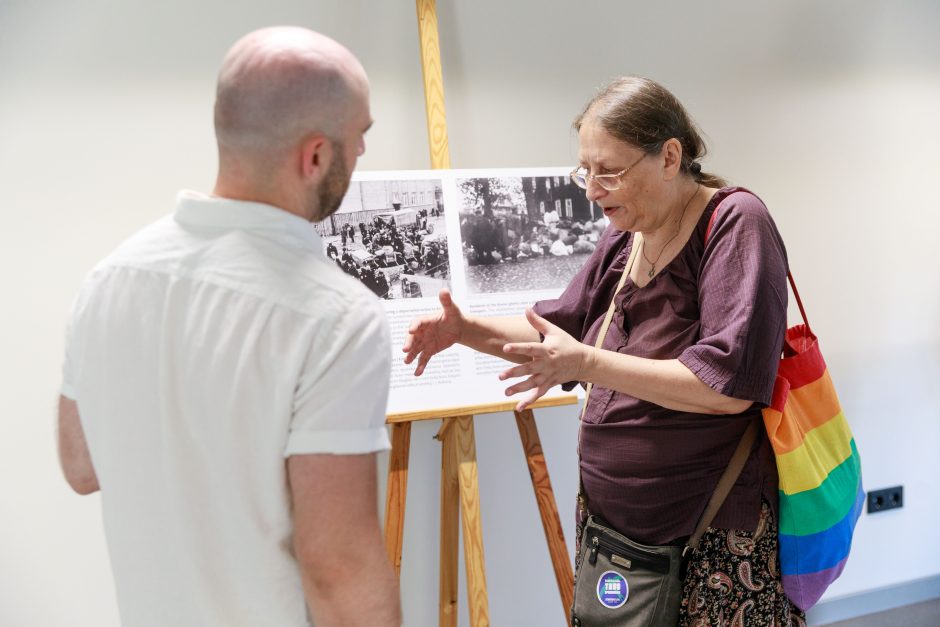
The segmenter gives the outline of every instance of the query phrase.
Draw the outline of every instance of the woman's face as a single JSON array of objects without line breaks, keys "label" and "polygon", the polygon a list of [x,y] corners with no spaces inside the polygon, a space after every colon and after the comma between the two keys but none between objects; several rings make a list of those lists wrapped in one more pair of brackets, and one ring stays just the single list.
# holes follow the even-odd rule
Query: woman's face
[{"label": "woman's face", "polygon": [[651,155],[612,136],[593,117],[584,120],[579,131],[579,163],[590,175],[615,174],[627,169],[619,178],[620,187],[612,191],[606,190],[593,179],[588,177],[586,193],[588,199],[599,204],[615,229],[623,231],[648,231],[657,228],[662,217],[648,209],[656,204],[650,202],[657,160],[655,155]]}]

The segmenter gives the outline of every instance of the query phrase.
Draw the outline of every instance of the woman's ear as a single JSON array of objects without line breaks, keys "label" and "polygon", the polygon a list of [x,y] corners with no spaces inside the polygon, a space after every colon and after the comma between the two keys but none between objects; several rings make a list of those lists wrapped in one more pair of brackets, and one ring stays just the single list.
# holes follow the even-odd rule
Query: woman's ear
[{"label": "woman's ear", "polygon": [[300,173],[305,182],[317,184],[326,176],[334,156],[332,142],[323,134],[313,134],[301,143],[301,154]]},{"label": "woman's ear", "polygon": [[664,143],[661,151],[661,155],[663,160],[663,168],[664,180],[670,180],[680,173],[683,153],[681,144],[677,138],[671,138]]}]

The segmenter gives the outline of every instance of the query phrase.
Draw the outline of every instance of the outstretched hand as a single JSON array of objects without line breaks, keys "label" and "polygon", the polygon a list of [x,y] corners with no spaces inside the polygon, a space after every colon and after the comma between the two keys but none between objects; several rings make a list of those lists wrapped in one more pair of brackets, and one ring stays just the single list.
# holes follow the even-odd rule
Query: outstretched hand
[{"label": "outstretched hand", "polygon": [[529,377],[507,388],[505,392],[508,397],[521,392],[530,391],[516,406],[516,411],[522,411],[542,396],[553,386],[573,380],[583,380],[592,355],[592,349],[578,341],[561,329],[536,314],[530,307],[525,313],[528,322],[534,329],[544,336],[544,342],[507,343],[503,349],[507,353],[529,356],[530,360],[524,364],[512,367],[499,375],[499,379],[503,381],[510,378]]},{"label": "outstretched hand", "polygon": [[411,364],[417,356],[418,361],[414,374],[419,377],[424,371],[427,364],[432,356],[459,342],[463,328],[464,320],[463,314],[454,302],[449,291],[445,288],[439,292],[439,299],[442,308],[440,312],[419,318],[413,321],[410,326],[402,350],[406,355],[404,359],[404,364]]}]

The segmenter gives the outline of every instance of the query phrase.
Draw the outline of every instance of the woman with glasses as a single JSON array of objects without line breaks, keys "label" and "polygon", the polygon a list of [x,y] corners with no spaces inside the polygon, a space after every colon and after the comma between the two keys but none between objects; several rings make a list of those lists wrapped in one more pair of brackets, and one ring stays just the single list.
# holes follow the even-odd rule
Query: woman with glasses
[{"label": "woman with glasses", "polygon": [[[413,321],[404,348],[406,364],[417,360],[415,375],[421,375],[432,356],[457,342],[517,363],[499,379],[523,378],[506,389],[507,395],[525,393],[516,409],[522,410],[555,385],[593,384],[579,430],[581,486],[589,509],[626,537],[650,545],[684,545],[745,429],[770,402],[786,324],[787,264],[784,244],[766,207],[756,195],[701,170],[705,147],[695,125],[679,101],[661,85],[645,78],[625,77],[610,83],[590,101],[576,120],[580,162],[570,176],[604,212],[610,222],[590,258],[558,299],[540,302],[517,318],[481,318],[463,314],[445,290],[441,295],[442,312]],[[783,594],[777,562],[777,473],[772,451],[762,429],[740,475],[689,563],[678,624],[804,625],[804,616]],[[599,348],[594,347],[612,300],[613,316]],[[579,511],[579,534],[587,512]]]}]

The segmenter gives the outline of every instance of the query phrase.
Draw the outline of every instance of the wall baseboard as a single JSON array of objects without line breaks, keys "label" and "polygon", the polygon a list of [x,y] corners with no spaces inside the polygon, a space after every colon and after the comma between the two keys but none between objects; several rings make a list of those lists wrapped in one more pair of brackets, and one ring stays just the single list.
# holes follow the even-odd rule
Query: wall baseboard
[{"label": "wall baseboard", "polygon": [[940,598],[940,575],[835,598],[821,602],[807,612],[807,625],[823,625],[889,610],[904,606]]}]

